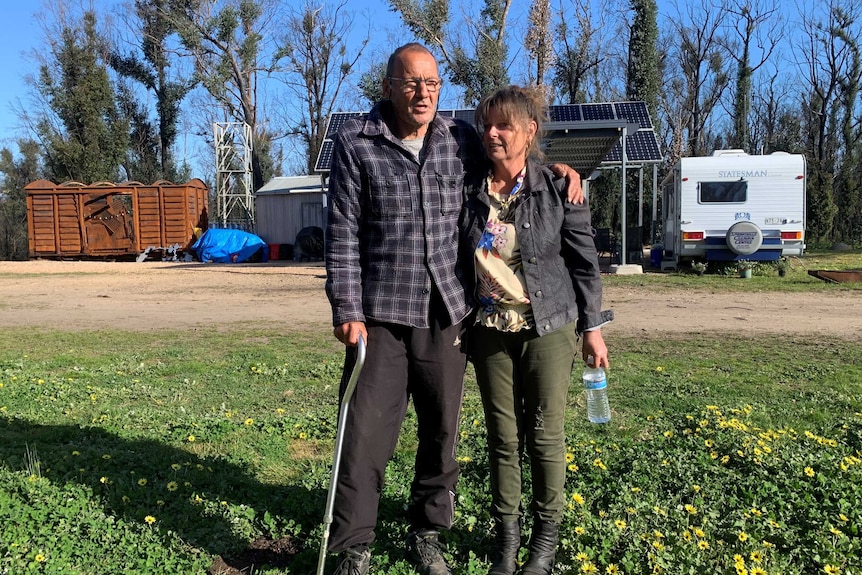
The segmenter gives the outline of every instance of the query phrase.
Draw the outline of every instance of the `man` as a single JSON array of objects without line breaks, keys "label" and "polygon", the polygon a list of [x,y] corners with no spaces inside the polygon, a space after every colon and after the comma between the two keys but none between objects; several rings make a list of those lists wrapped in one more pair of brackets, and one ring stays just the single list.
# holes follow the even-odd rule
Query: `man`
[{"label": "man", "polygon": [[[335,574],[367,574],[386,465],[394,451],[410,396],[417,415],[418,446],[408,511],[407,555],[422,575],[451,575],[438,532],[451,526],[454,513],[454,491],[459,471],[455,455],[466,358],[461,346],[462,322],[471,311],[468,277],[471,263],[459,261],[458,220],[462,208],[464,176],[484,166],[482,143],[474,129],[466,123],[436,116],[441,80],[435,58],[423,45],[412,43],[398,48],[389,59],[383,86],[385,98],[366,117],[346,121],[336,138],[329,185],[326,242],[327,292],[333,311],[334,335],[348,347],[342,391],[355,361],[355,348],[361,335],[368,344],[365,364],[351,401],[345,428],[329,549],[340,553]],[[579,191],[579,179],[569,170],[571,187]]]}]

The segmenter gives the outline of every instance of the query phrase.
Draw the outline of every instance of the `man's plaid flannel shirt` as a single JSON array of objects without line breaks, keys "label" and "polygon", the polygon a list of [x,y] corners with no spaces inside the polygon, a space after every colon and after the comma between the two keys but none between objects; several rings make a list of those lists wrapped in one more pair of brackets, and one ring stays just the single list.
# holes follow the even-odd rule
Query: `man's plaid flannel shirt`
[{"label": "man's plaid flannel shirt", "polygon": [[429,127],[422,164],[393,136],[382,115],[391,113],[391,104],[384,102],[374,108],[367,117],[348,120],[341,128],[335,141],[328,193],[328,218],[326,234],[326,291],[332,307],[334,327],[352,321],[373,320],[422,328],[428,327],[431,290],[436,289],[442,297],[452,324],[461,321],[470,311],[467,292],[470,283],[463,273],[471,267],[459,263],[459,235],[458,222],[463,202],[464,171],[481,169],[483,155],[481,141],[473,128],[464,122],[437,116]]}]

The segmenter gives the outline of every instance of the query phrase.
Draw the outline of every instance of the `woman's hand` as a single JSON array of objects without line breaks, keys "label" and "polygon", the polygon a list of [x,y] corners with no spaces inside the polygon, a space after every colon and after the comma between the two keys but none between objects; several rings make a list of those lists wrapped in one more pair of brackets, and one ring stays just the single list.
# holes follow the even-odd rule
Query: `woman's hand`
[{"label": "woman's hand", "polygon": [[589,356],[593,356],[593,363],[589,367],[598,367],[609,368],[609,364],[608,351],[606,346],[600,329],[583,332],[583,339],[582,356],[585,362]]}]

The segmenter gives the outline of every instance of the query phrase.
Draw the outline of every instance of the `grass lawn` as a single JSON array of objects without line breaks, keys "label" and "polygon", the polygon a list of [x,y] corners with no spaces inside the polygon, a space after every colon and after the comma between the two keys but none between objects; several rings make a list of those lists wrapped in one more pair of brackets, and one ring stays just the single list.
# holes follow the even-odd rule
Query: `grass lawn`
[{"label": "grass lawn", "polygon": [[[316,570],[336,420],[336,391],[343,353],[325,327],[318,334],[259,331],[128,333],[3,329],[0,333],[0,574],[207,574],[216,557],[237,558],[256,540],[281,540],[284,552],[253,572],[309,575]],[[578,374],[574,374],[569,395],[567,506],[556,573],[862,574],[862,341],[801,337],[700,335],[686,338],[613,337],[609,392],[614,418],[605,427],[588,424]],[[459,453],[462,464],[456,523],[446,537],[457,574],[487,574],[490,518],[482,412],[472,372],[468,371]],[[389,468],[372,563],[372,573],[413,574],[402,553],[403,509],[412,475],[415,419],[410,411],[398,450]],[[824,289],[816,279],[809,289]]]}]

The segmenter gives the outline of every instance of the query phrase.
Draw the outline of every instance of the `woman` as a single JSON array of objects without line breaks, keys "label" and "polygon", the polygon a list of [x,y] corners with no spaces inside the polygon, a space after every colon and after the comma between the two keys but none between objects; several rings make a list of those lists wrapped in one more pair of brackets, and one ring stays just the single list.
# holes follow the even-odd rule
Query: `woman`
[{"label": "woman", "polygon": [[485,179],[467,184],[467,199],[462,220],[463,239],[476,268],[478,314],[469,336],[470,351],[482,397],[487,425],[493,515],[496,521],[496,536],[491,575],[513,575],[520,543],[521,458],[524,447],[530,459],[533,486],[531,508],[533,523],[529,558],[522,571],[525,575],[550,574],[554,565],[558,531],[564,508],[565,455],[564,414],[578,335],[583,334],[582,357],[594,357],[594,365],[608,367],[608,353],[600,329],[613,315],[600,309],[602,288],[588,205],[567,203],[561,181],[538,162],[541,155],[538,144],[545,109],[541,93],[512,85],[484,98],[476,111],[476,125],[484,128],[482,139],[491,165]]}]

